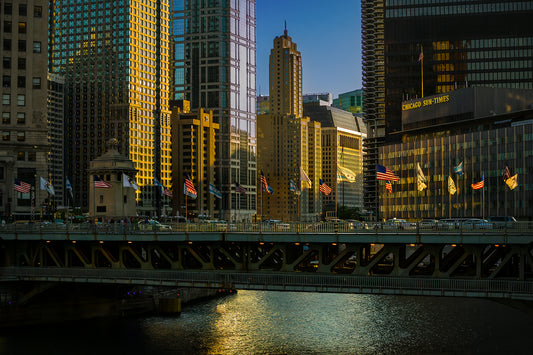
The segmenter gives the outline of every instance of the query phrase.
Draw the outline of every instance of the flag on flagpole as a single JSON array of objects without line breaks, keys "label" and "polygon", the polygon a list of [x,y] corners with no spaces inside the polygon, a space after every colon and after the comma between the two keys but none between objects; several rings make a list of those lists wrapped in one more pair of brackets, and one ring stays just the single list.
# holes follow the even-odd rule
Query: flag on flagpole
[{"label": "flag on flagpole", "polygon": [[300,167],[300,179],[301,181],[305,181],[308,182],[312,187],[312,183],[310,179],[305,172],[301,166]]},{"label": "flag on flagpole", "polygon": [[454,166],[454,172],[460,176],[462,176],[464,172],[463,167],[463,162],[459,163],[455,168]]},{"label": "flag on flagpole", "polygon": [[511,177],[511,173],[510,169],[508,165],[506,165],[503,171],[503,180],[504,182]]},{"label": "flag on flagpole", "polygon": [[72,186],[67,176],[66,178],[66,188],[69,192],[71,196],[72,199],[73,197],[73,191]]},{"label": "flag on flagpole", "polygon": [[398,181],[401,179],[396,174],[389,169],[379,164],[376,164],[376,176],[377,180],[383,180],[388,181],[386,180],[393,181]]},{"label": "flag on flagpole", "polygon": [[417,187],[418,191],[421,191],[428,187],[427,186],[426,184],[427,180],[423,173],[419,163],[417,163]]},{"label": "flag on flagpole", "polygon": [[209,183],[209,193],[214,195],[216,198],[221,199],[222,197],[222,195],[220,191],[211,183]]},{"label": "flag on flagpole", "polygon": [[101,179],[96,175],[93,176],[94,183],[94,187],[97,188],[111,188],[112,186],[112,184],[102,179]]},{"label": "flag on flagpole", "polygon": [[45,190],[51,195],[55,195],[55,191],[53,187],[50,182],[46,180],[42,177],[40,177],[40,188],[41,190]]},{"label": "flag on flagpole", "polygon": [[236,185],[235,190],[237,193],[244,194],[244,196],[247,192],[247,189],[245,188],[241,185],[239,183],[235,182]]},{"label": "flag on flagpole", "polygon": [[517,179],[517,174],[514,175],[508,178],[505,182],[511,190],[513,190],[518,186]]},{"label": "flag on flagpole", "polygon": [[191,180],[189,175],[185,173],[184,178],[184,194],[194,199],[198,198],[197,197],[197,193],[195,189],[194,185]]},{"label": "flag on flagpole", "polygon": [[354,172],[347,168],[337,165],[337,179],[339,182],[342,181],[355,182],[356,180],[356,176]]},{"label": "flag on flagpole", "polygon": [[471,184],[471,187],[475,190],[481,189],[484,188],[484,178],[483,175],[481,181],[473,184]]},{"label": "flag on flagpole", "polygon": [[139,189],[139,187],[135,181],[130,177],[127,175],[123,173],[123,187],[130,187],[134,189],[135,191]]},{"label": "flag on flagpole", "polygon": [[169,190],[165,188],[163,190],[163,195],[168,196],[170,198],[174,197],[173,196],[173,195],[172,191]]},{"label": "flag on flagpole", "polygon": [[451,176],[448,176],[448,188],[450,195],[453,195],[457,192],[456,187],[453,180]]},{"label": "flag on flagpole", "polygon": [[289,190],[297,194],[299,193],[299,190],[295,182],[291,179],[289,182]]},{"label": "flag on flagpole", "polygon": [[322,179],[318,180],[320,181],[319,191],[325,194],[325,195],[329,195],[332,191],[332,190],[327,184],[326,185]]},{"label": "flag on flagpole", "polygon": [[31,189],[31,185],[19,179],[15,179],[14,182],[14,190],[22,193],[29,193]]},{"label": "flag on flagpole", "polygon": [[391,192],[392,194],[392,185],[391,181],[387,180],[385,184],[386,189],[390,195]]},{"label": "flag on flagpole", "polygon": [[269,186],[262,170],[261,171],[261,175],[260,179],[262,187],[262,191],[264,191],[268,193],[266,194],[273,194],[273,189]]}]

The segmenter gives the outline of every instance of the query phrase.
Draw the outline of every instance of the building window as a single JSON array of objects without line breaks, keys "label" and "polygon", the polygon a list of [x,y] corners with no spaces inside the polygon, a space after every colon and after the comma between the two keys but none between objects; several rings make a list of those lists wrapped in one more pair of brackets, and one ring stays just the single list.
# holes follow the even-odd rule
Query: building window
[{"label": "building window", "polygon": [[18,25],[18,32],[22,34],[25,34],[26,32],[26,22],[19,22]]},{"label": "building window", "polygon": [[33,77],[32,82],[32,88],[35,89],[40,89],[41,87],[41,78],[39,77]]},{"label": "building window", "polygon": [[9,15],[13,14],[12,13],[12,4],[10,3],[5,3],[4,8],[4,14]]},{"label": "building window", "polygon": [[34,17],[39,18],[43,17],[42,16],[42,7],[40,6],[35,6],[34,9]]},{"label": "building window", "polygon": [[104,202],[104,197],[105,196],[101,195],[99,197],[99,202],[102,203]]},{"label": "building window", "polygon": [[2,134],[2,140],[5,141],[9,141],[10,139],[10,132],[6,131],[3,131]]},{"label": "building window", "polygon": [[18,51],[21,52],[26,52],[26,40],[18,40]]},{"label": "building window", "polygon": [[9,57],[3,57],[3,68],[6,69],[10,69],[11,67],[11,58]]},{"label": "building window", "polygon": [[25,159],[25,153],[23,152],[19,152],[21,151],[17,152],[17,160],[20,161],[24,161]]},{"label": "building window", "polygon": [[18,76],[17,79],[17,87],[20,88],[25,88],[26,86],[26,78],[23,76]]},{"label": "building window", "polygon": [[36,161],[36,152],[28,152],[28,161]]},{"label": "building window", "polygon": [[19,7],[19,16],[27,16],[27,5],[25,4],[20,4]]},{"label": "building window", "polygon": [[25,106],[25,96],[24,94],[20,94],[18,95],[17,96],[17,105],[20,106]]},{"label": "building window", "polygon": [[41,43],[40,41],[36,41],[34,42],[33,43],[33,52],[36,53],[41,53]]},{"label": "building window", "polygon": [[17,115],[17,124],[21,125],[25,124],[25,113],[21,112],[18,112]]},{"label": "building window", "polygon": [[4,33],[11,33],[12,31],[12,22],[10,21],[4,21],[4,27],[3,25],[4,31]]},{"label": "building window", "polygon": [[3,75],[2,78],[2,87],[6,88],[10,88],[11,84],[11,77],[7,75]]},{"label": "building window", "polygon": [[4,39],[3,42],[3,50],[7,51],[11,51],[11,39]]},{"label": "building window", "polygon": [[11,123],[10,116],[10,112],[3,112],[2,115],[2,123],[5,124],[9,124]]},{"label": "building window", "polygon": [[18,132],[17,135],[17,141],[25,141],[25,132]]},{"label": "building window", "polygon": [[10,105],[10,94],[2,94],[2,104],[5,105]]},{"label": "building window", "polygon": [[26,58],[18,58],[18,69],[21,70],[25,70],[26,68]]}]

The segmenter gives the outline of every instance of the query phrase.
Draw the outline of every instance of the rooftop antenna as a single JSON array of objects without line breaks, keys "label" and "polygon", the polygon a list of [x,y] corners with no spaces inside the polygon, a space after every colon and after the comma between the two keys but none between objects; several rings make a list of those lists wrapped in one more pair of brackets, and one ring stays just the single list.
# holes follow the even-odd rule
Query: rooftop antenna
[{"label": "rooftop antenna", "polygon": [[287,28],[286,19],[285,21],[285,26],[284,35],[287,36]]}]

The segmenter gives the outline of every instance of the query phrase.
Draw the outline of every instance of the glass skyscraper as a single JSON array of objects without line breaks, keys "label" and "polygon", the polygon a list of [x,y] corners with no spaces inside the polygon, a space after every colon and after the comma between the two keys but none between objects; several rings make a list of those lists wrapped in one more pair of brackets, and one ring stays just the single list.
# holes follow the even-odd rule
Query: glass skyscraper
[{"label": "glass skyscraper", "polygon": [[460,0],[433,1],[407,0],[362,0],[363,68],[363,84],[365,92],[363,102],[365,119],[368,125],[368,138],[366,142],[367,160],[365,164],[365,207],[374,212],[378,212],[378,185],[375,176],[375,166],[378,161],[378,148],[385,142],[394,140],[390,134],[401,130],[402,101],[451,91],[465,87],[477,86],[524,89],[533,89],[533,28],[530,23],[533,13],[533,3],[529,0],[505,1],[466,1]]},{"label": "glass skyscraper", "polygon": [[[203,108],[207,110],[213,110],[213,120],[221,126],[217,135],[217,146],[216,179],[213,183],[220,189],[223,195],[220,217],[229,220],[238,220],[249,219],[256,211],[256,149],[257,145],[256,126],[256,19],[255,0],[187,0],[173,0],[172,5],[172,81],[173,99],[183,99],[191,101],[191,109]],[[246,195],[236,193],[234,188],[236,182],[248,190]]]},{"label": "glass skyscraper", "polygon": [[170,0],[119,0],[115,1],[99,0],[76,1],[72,0],[52,1],[50,28],[50,60],[51,72],[65,76],[66,91],[65,122],[66,157],[65,162],[66,174],[72,185],[75,203],[87,208],[89,197],[88,193],[89,181],[87,171],[90,161],[104,153],[107,139],[115,138],[119,140],[118,150],[133,161],[138,172],[136,180],[141,187],[143,200],[153,200],[158,202],[149,206],[140,206],[146,214],[155,212],[160,196],[153,188],[154,177],[169,188],[171,181],[169,101],[170,83]]}]

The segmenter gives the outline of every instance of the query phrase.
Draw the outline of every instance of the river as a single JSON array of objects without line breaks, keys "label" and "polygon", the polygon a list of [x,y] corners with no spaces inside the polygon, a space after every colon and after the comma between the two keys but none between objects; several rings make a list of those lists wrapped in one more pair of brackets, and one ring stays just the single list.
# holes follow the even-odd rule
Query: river
[{"label": "river", "polygon": [[492,301],[479,299],[365,295],[246,291],[239,291],[238,294],[184,307],[180,317],[148,317],[77,322],[66,324],[15,329],[0,334],[0,354],[444,354],[533,354],[533,317],[515,309]]}]

